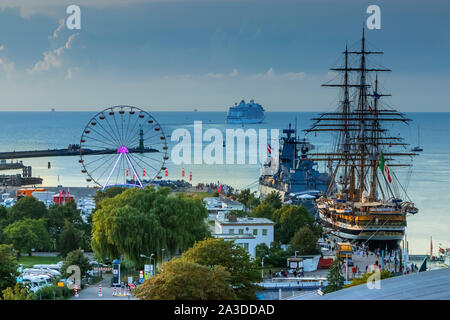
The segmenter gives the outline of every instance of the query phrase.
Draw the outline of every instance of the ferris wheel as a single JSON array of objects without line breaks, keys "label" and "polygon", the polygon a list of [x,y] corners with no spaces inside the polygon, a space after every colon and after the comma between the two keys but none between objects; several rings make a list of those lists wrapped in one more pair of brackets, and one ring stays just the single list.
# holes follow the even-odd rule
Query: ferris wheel
[{"label": "ferris wheel", "polygon": [[114,106],[97,113],[86,125],[80,138],[80,157],[79,162],[82,166],[82,173],[87,175],[86,182],[92,182],[103,189],[113,186],[132,187],[143,188],[145,184],[150,184],[156,179],[162,179],[161,171],[166,170],[165,163],[168,159],[168,149],[166,139],[162,128],[153,116],[141,109],[131,106]]}]

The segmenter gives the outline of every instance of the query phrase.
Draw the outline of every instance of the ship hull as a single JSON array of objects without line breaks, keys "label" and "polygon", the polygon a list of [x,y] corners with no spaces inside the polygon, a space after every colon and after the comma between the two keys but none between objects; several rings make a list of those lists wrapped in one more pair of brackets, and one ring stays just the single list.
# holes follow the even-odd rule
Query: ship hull
[{"label": "ship hull", "polygon": [[340,222],[334,222],[324,216],[319,209],[319,221],[323,227],[328,229],[331,234],[341,239],[353,242],[356,242],[368,244],[370,248],[378,248],[385,249],[386,246],[390,249],[394,249],[398,248],[401,241],[404,237],[406,227],[360,227]]},{"label": "ship hull", "polygon": [[257,118],[253,119],[245,118],[227,118],[227,124],[258,124],[263,122],[264,118]]}]

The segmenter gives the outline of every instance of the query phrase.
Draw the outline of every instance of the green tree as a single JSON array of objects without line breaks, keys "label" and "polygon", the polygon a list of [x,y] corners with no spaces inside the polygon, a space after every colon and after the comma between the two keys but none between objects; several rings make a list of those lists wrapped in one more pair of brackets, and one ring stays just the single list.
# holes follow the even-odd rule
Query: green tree
[{"label": "green tree", "polygon": [[266,218],[271,220],[273,219],[273,215],[275,211],[275,208],[271,205],[268,203],[263,201],[262,203],[261,203],[257,206],[251,211],[250,216],[260,218]]},{"label": "green tree", "polygon": [[291,247],[289,247],[285,250],[281,247],[280,243],[274,242],[270,246],[268,256],[265,258],[264,263],[267,266],[269,266],[285,268],[286,266],[287,259],[292,256],[294,252],[292,251]]},{"label": "green tree", "polygon": [[51,237],[56,239],[59,235],[64,227],[66,222],[67,221],[75,225],[80,227],[84,224],[81,215],[80,210],[78,210],[75,201],[71,200],[62,205],[58,204],[52,205],[48,210],[46,217],[47,219],[47,226],[49,233]]},{"label": "green tree", "polygon": [[31,196],[27,196],[18,200],[9,210],[9,218],[10,222],[14,222],[26,218],[35,219],[39,219],[45,217],[47,212],[47,209],[44,203]]},{"label": "green tree", "polygon": [[2,292],[3,300],[33,300],[33,295],[27,288],[23,286],[18,283],[16,283],[13,287],[9,287],[3,290]]},{"label": "green tree", "polygon": [[237,198],[239,202],[243,203],[246,209],[252,209],[258,205],[259,205],[260,201],[258,197],[256,196],[256,192],[251,192],[250,189],[244,189],[239,193]]},{"label": "green tree", "polygon": [[273,219],[276,224],[274,230],[274,235],[275,241],[279,241],[284,244],[288,244],[295,233],[297,231],[302,227],[308,225],[311,229],[314,224],[314,217],[311,216],[306,209],[301,206],[296,206],[291,204],[289,205],[284,205],[279,209],[275,211],[273,215]]},{"label": "green tree", "polygon": [[276,192],[277,191],[272,191],[267,195],[263,201],[263,203],[269,204],[270,205],[275,209],[280,209],[282,206],[283,205],[280,193]]},{"label": "green tree", "polygon": [[258,264],[261,264],[262,260],[262,257],[267,256],[269,253],[269,247],[264,243],[259,243],[255,248],[255,252],[256,262],[257,260]]},{"label": "green tree", "polygon": [[317,243],[318,237],[314,233],[308,226],[304,226],[297,231],[292,238],[290,242],[293,251],[298,251],[300,255],[305,255],[316,254],[321,253]]},{"label": "green tree", "polygon": [[230,273],[222,266],[205,266],[177,258],[163,264],[161,273],[145,281],[137,290],[135,297],[145,300],[228,300],[237,298],[230,282]]},{"label": "green tree", "polygon": [[261,276],[258,267],[257,262],[251,260],[249,255],[245,249],[231,241],[226,241],[222,239],[213,239],[209,238],[202,241],[196,242],[194,246],[185,252],[183,254],[181,259],[193,263],[197,263],[208,267],[219,266],[223,266],[230,272],[231,276],[230,280],[238,299],[256,299],[256,291],[261,288],[253,283],[261,282]]},{"label": "green tree", "polygon": [[82,248],[84,248],[84,235],[83,231],[77,229],[73,224],[66,220],[65,226],[62,230],[58,238],[57,246],[61,256],[64,257],[71,251]]},{"label": "green tree", "polygon": [[179,249],[184,250],[192,246],[195,241],[203,239],[211,234],[205,221],[207,217],[207,211],[200,199],[190,199],[183,196],[183,194],[170,195],[170,189],[166,188],[148,188],[144,190],[135,188],[126,190],[113,198],[106,198],[101,201],[101,208],[93,212],[92,239],[91,244],[97,255],[104,259],[125,256],[137,264],[144,262],[140,255],[159,254],[164,247],[167,253],[176,253]]},{"label": "green tree", "polygon": [[46,224],[45,219],[36,220],[36,219],[25,218],[9,225],[4,229],[4,233],[8,242],[13,244],[14,248],[18,250],[19,254],[26,252],[31,256],[31,249],[43,250],[47,250],[51,245],[50,237],[46,228]]},{"label": "green tree", "polygon": [[94,195],[94,200],[96,204],[96,209],[99,205],[100,206],[101,201],[106,198],[113,198],[118,195],[125,191],[127,189],[117,186],[113,186],[115,187],[110,187],[102,191],[103,190],[98,190],[95,196]]},{"label": "green tree", "polygon": [[11,245],[0,244],[0,292],[8,287],[12,287],[16,282],[16,276],[18,275],[16,271],[17,270],[15,256],[14,258],[13,250]]},{"label": "green tree", "polygon": [[231,216],[242,217],[240,218],[244,217],[247,217],[248,215],[246,211],[242,210],[231,210],[227,215],[227,216]]},{"label": "green tree", "polygon": [[66,257],[63,261],[63,265],[61,269],[61,274],[66,275],[64,276],[69,276],[69,274],[67,274],[67,268],[71,265],[75,265],[79,267],[80,269],[81,277],[85,277],[87,275],[87,271],[91,270],[91,266],[87,257],[85,257],[83,251],[79,249],[78,249],[68,253]]},{"label": "green tree", "polygon": [[340,290],[343,288],[344,284],[344,279],[341,271],[342,267],[340,259],[336,259],[331,265],[329,271],[327,275],[327,286],[325,290],[325,293],[329,293]]}]

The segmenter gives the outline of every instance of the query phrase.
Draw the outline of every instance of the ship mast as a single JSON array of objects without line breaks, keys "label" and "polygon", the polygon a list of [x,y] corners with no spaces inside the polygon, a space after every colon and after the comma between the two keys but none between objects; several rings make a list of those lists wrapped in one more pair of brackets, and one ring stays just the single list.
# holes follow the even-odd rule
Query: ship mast
[{"label": "ship mast", "polygon": [[[395,146],[404,147],[408,144],[402,142],[402,138],[388,135],[388,130],[382,127],[382,123],[402,122],[407,124],[410,120],[397,110],[381,108],[379,98],[391,95],[379,93],[378,72],[388,72],[392,70],[384,68],[370,68],[367,64],[367,56],[382,54],[384,52],[367,50],[365,37],[363,29],[360,51],[348,51],[347,45],[344,53],[345,61],[343,67],[335,68],[330,68],[330,70],[344,73],[343,83],[333,84],[328,83],[321,86],[338,87],[343,91],[343,100],[336,112],[323,113],[320,117],[312,119],[316,121],[310,129],[305,130],[307,133],[321,131],[338,133],[338,139],[335,151],[324,153],[310,153],[311,161],[327,161],[335,164],[335,169],[330,187],[334,182],[338,169],[342,169],[339,181],[341,185],[339,196],[345,199],[355,201],[363,201],[363,196],[367,191],[366,201],[375,201],[377,197],[376,190],[378,184],[384,199],[385,195],[383,187],[377,176],[380,156],[382,151],[390,167],[401,166],[410,166],[410,164],[392,162],[396,156],[412,156],[417,154],[405,152],[387,152],[383,151],[387,145],[391,148]],[[376,76],[373,93],[369,93],[368,75],[372,72],[376,72]],[[358,67],[349,66],[349,55],[355,55],[359,57]],[[349,72],[356,72],[358,76],[358,83],[349,83]],[[350,90],[356,90],[357,100],[354,108],[350,99]],[[388,183],[389,194],[394,195]]]}]

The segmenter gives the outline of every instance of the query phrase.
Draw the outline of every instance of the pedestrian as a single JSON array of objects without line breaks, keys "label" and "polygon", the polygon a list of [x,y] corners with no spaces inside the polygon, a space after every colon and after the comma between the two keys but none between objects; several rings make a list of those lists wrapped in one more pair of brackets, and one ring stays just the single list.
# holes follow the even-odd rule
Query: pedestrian
[{"label": "pedestrian", "polygon": [[355,277],[356,273],[356,267],[354,266],[352,267],[353,279]]}]

